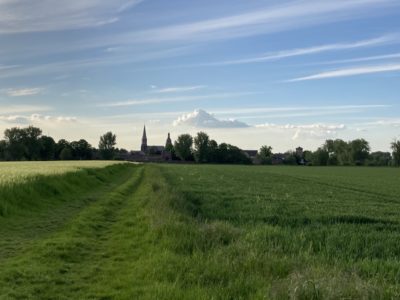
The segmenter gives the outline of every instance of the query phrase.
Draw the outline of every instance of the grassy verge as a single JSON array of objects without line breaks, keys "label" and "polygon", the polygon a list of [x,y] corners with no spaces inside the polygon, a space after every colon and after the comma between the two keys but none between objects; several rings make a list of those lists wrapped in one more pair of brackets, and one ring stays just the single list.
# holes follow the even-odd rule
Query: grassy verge
[{"label": "grassy verge", "polygon": [[87,206],[96,201],[99,196],[114,188],[131,176],[133,167],[129,165],[116,165],[101,169],[87,169],[55,176],[40,176],[31,178],[26,182],[0,188],[0,202],[7,214],[0,215],[0,262],[7,257],[15,255],[28,248],[33,243],[57,230]]}]

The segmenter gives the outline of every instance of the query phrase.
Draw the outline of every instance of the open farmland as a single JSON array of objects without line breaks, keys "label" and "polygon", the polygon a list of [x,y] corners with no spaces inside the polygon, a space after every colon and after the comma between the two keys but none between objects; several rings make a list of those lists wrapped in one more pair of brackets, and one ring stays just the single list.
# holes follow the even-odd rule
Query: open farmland
[{"label": "open farmland", "polygon": [[32,162],[0,162],[0,185],[12,183],[19,183],[33,177],[40,175],[60,175],[65,173],[70,172],[76,171],[85,168],[103,168],[110,165],[114,164],[117,162],[103,161],[60,161],[38,162],[30,161]]},{"label": "open farmland", "polygon": [[0,194],[3,207],[0,218],[0,299],[276,299],[396,299],[400,297],[400,170],[392,168],[330,168],[187,165],[143,165],[120,164],[99,168],[87,166],[60,175],[38,176],[31,180],[0,187]]}]

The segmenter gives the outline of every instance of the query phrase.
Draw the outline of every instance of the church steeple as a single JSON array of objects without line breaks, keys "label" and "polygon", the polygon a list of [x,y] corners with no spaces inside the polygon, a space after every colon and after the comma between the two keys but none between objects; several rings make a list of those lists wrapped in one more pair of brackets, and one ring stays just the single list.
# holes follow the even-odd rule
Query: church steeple
[{"label": "church steeple", "polygon": [[168,138],[167,136],[166,144],[165,148],[168,149],[172,147],[172,142],[170,137],[170,133],[168,133]]},{"label": "church steeple", "polygon": [[144,126],[142,140],[141,147],[141,151],[146,153],[148,149],[147,142],[146,128],[144,124]]}]

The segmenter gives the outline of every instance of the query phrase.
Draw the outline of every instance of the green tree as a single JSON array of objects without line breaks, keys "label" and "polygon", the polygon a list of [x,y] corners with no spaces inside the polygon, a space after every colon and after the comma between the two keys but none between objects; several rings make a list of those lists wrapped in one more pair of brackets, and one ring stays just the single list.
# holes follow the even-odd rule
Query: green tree
[{"label": "green tree", "polygon": [[90,160],[92,157],[92,147],[86,140],[82,139],[80,140],[71,142],[70,147],[71,145],[72,154],[74,158],[74,159],[81,160]]},{"label": "green tree", "polygon": [[351,156],[353,164],[358,165],[364,165],[366,160],[368,159],[370,152],[370,147],[368,142],[364,139],[358,139],[351,141],[349,145],[350,147]]},{"label": "green tree", "polygon": [[218,143],[214,140],[210,140],[208,144],[208,161],[212,163],[217,163],[219,159],[218,147]]},{"label": "green tree", "polygon": [[4,161],[5,159],[6,161],[7,145],[6,141],[2,140],[0,140],[0,160]]},{"label": "green tree", "polygon": [[297,165],[297,160],[296,155],[293,151],[289,151],[285,153],[284,152],[285,158],[283,162],[286,165]]},{"label": "green tree", "polygon": [[40,152],[41,146],[39,140],[42,133],[41,129],[31,126],[25,128],[16,128],[6,129],[4,133],[5,139],[7,146],[7,151],[8,155],[11,160],[36,160],[40,159]]},{"label": "green tree", "polygon": [[46,136],[42,136],[41,138],[40,136],[39,142],[41,147],[40,152],[40,159],[45,160],[54,160],[55,156],[55,152],[56,144],[53,138],[51,137]]},{"label": "green tree", "polygon": [[111,132],[106,133],[100,137],[99,147],[100,153],[103,159],[109,160],[113,158],[115,149],[114,147],[116,144],[116,135]]},{"label": "green tree", "polygon": [[72,160],[73,158],[73,156],[71,148],[66,148],[68,147],[64,148],[63,148],[59,156],[59,159],[62,160]]},{"label": "green tree", "polygon": [[377,151],[379,152],[375,152],[371,153],[367,161],[366,162],[367,165],[372,166],[389,166],[391,162],[392,158],[392,156],[390,152],[385,152]]},{"label": "green tree", "polygon": [[272,163],[272,154],[273,156],[272,149],[272,148],[273,147],[264,145],[265,146],[262,146],[258,152],[257,156],[261,164],[266,164],[271,165]]},{"label": "green tree", "polygon": [[393,152],[393,157],[394,165],[396,166],[400,166],[400,141],[396,140],[391,143],[391,148]]},{"label": "green tree", "polygon": [[328,164],[329,156],[329,152],[323,147],[319,147],[313,154],[312,160],[312,164],[316,166],[325,166]]},{"label": "green tree", "polygon": [[200,131],[194,139],[194,155],[196,162],[203,163],[207,162],[209,158],[209,136],[205,133]]},{"label": "green tree", "polygon": [[72,156],[71,146],[69,142],[64,139],[60,139],[56,144],[55,149],[55,158],[57,159],[61,159],[61,153],[64,149],[68,148],[70,151],[70,152]]},{"label": "green tree", "polygon": [[190,160],[192,157],[192,153],[193,139],[191,135],[187,134],[183,134],[179,136],[178,137],[177,141],[175,141],[174,146],[174,147],[176,154],[181,160],[186,161]]}]

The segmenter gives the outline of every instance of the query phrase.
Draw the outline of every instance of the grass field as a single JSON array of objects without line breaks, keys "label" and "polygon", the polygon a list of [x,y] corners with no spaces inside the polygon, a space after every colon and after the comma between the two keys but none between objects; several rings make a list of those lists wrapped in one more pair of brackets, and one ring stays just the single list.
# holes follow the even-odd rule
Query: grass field
[{"label": "grass field", "polygon": [[396,299],[400,298],[400,169],[388,168],[326,168],[177,165],[142,165],[120,164],[95,169],[91,166],[62,174],[47,176],[35,176],[30,180],[14,184],[11,190],[8,185],[0,186],[0,200],[8,206],[0,217],[0,299]]}]

